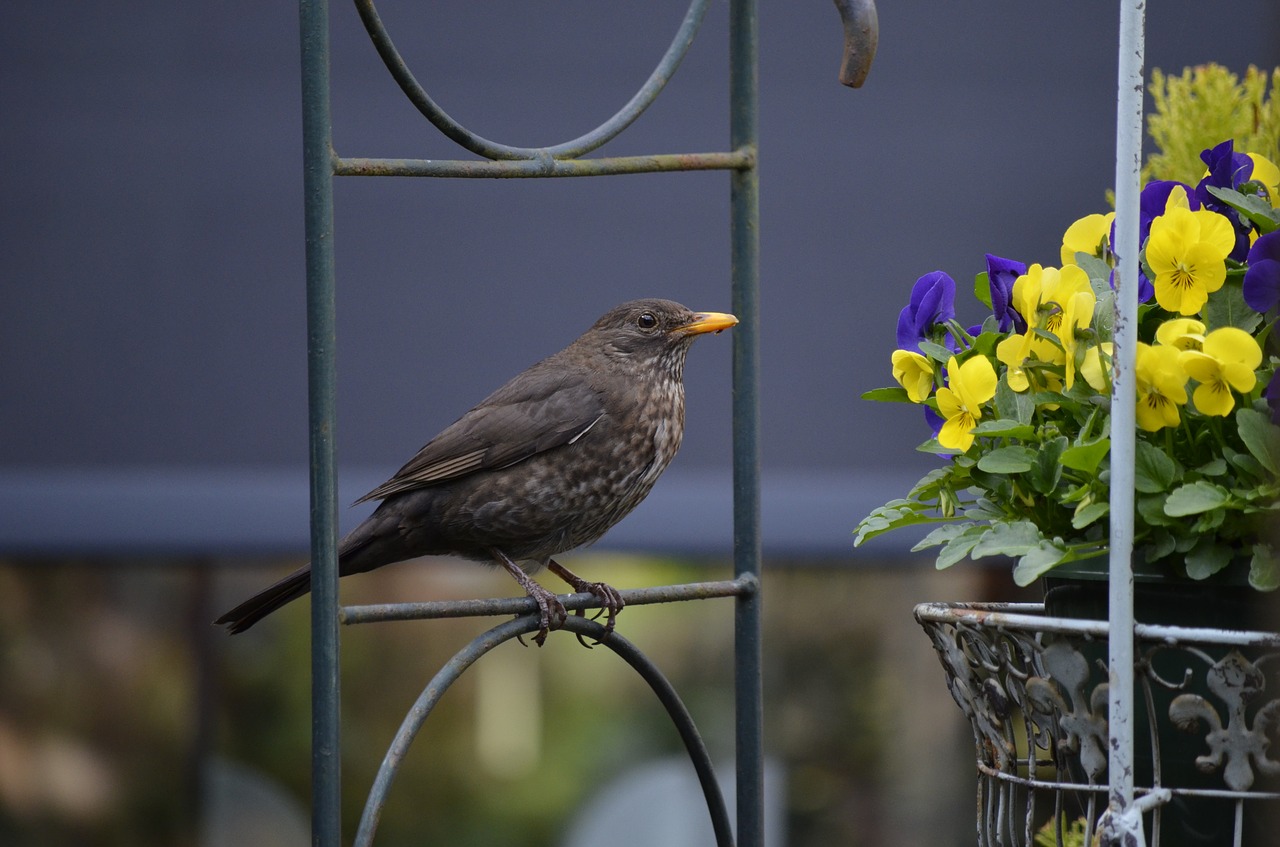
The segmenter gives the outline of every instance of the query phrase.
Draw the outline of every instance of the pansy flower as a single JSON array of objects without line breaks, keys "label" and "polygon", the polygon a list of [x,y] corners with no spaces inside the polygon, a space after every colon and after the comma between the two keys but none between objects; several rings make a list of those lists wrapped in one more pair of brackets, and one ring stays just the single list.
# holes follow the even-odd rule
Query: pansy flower
[{"label": "pansy flower", "polygon": [[1180,208],[1173,208],[1153,221],[1146,249],[1147,260],[1156,276],[1154,283],[1156,300],[1165,311],[1186,315],[1198,314],[1211,293],[1220,289],[1226,278],[1225,261],[1236,240],[1231,223],[1223,216],[1204,209],[1196,211]]},{"label": "pansy flower", "polygon": [[[1139,229],[1139,244],[1145,244],[1149,235],[1152,222],[1171,208],[1187,208],[1193,211],[1200,207],[1191,187],[1181,182],[1162,180],[1154,180],[1145,185],[1140,196]],[[1154,285],[1146,275],[1144,266],[1140,264],[1138,298],[1140,303],[1149,302],[1154,295]],[[1112,238],[1114,242],[1114,222],[1112,228]],[[1110,283],[1114,290],[1114,277]]]},{"label": "pansy flower", "polygon": [[1249,245],[1248,235],[1251,229],[1232,208],[1209,192],[1210,187],[1238,190],[1243,182],[1251,180],[1254,164],[1248,155],[1234,152],[1234,141],[1229,139],[1212,148],[1202,151],[1201,158],[1209,170],[1197,185],[1195,194],[1202,207],[1220,213],[1232,224],[1235,241],[1229,256],[1238,261],[1243,261]]},{"label": "pansy flower", "polygon": [[1275,309],[1280,302],[1280,229],[1258,237],[1248,252],[1248,268],[1243,279],[1243,296],[1249,306],[1259,312],[1265,313]]},{"label": "pansy flower", "polygon": [[1076,369],[1076,358],[1079,345],[1076,332],[1088,328],[1092,320],[1097,299],[1091,290],[1074,292],[1064,304],[1057,330],[1057,335],[1062,346],[1065,363],[1065,384],[1067,389],[1073,388]]},{"label": "pansy flower", "polygon": [[1205,415],[1226,416],[1236,406],[1232,390],[1243,393],[1251,391],[1256,383],[1256,369],[1261,364],[1262,352],[1256,340],[1248,333],[1236,327],[1223,327],[1206,334],[1201,351],[1189,350],[1178,352],[1178,361],[1187,374],[1199,383],[1193,395],[1196,409]]},{"label": "pansy flower", "polygon": [[938,441],[945,448],[966,452],[974,441],[973,429],[982,415],[981,405],[994,398],[997,380],[993,366],[985,356],[975,355],[959,366],[954,356],[948,360],[949,385],[938,389],[937,398],[939,411],[945,421],[938,433]]},{"label": "pansy flower", "polygon": [[895,380],[905,389],[910,400],[915,403],[923,403],[932,391],[934,380],[934,372],[930,361],[920,353],[899,349],[892,354],[892,373]]},{"label": "pansy flower", "polygon": [[950,276],[940,270],[921,276],[913,286],[909,304],[900,311],[897,327],[897,345],[900,349],[920,352],[919,342],[930,339],[933,329],[938,325],[954,319],[955,282]]},{"label": "pansy flower", "polygon": [[1079,370],[1082,377],[1096,391],[1103,393],[1109,393],[1111,389],[1112,360],[1114,353],[1114,344],[1110,342],[1103,342],[1097,345],[1091,346],[1086,350]]},{"label": "pansy flower", "polygon": [[1027,273],[1026,263],[986,254],[985,258],[990,290],[992,310],[998,322],[998,328],[1000,332],[1014,331],[1020,333],[1025,332],[1027,328],[1026,321],[1012,305],[1012,289],[1017,278]]},{"label": "pansy flower", "polygon": [[1266,158],[1254,153],[1247,154],[1253,165],[1251,181],[1258,183],[1263,187],[1267,198],[1272,207],[1280,208],[1280,167]]},{"label": "pansy flower", "polygon": [[1110,251],[1110,240],[1115,216],[1114,212],[1104,214],[1096,213],[1085,216],[1072,223],[1064,234],[1060,250],[1061,261],[1063,266],[1076,264],[1075,253],[1081,253],[1105,259]]},{"label": "pansy flower", "polygon": [[1179,350],[1200,350],[1203,344],[1206,328],[1205,324],[1198,320],[1190,318],[1178,318],[1165,321],[1157,327],[1155,337],[1159,344],[1177,348]]},{"label": "pansy flower", "polygon": [[1138,341],[1135,352],[1135,381],[1137,396],[1135,411],[1135,420],[1139,427],[1148,432],[1153,432],[1165,427],[1177,426],[1181,420],[1179,407],[1186,404],[1188,398],[1186,390],[1187,375],[1180,362],[1180,352],[1176,347],[1159,345],[1151,346]]},{"label": "pansy flower", "polygon": [[1263,391],[1263,395],[1267,403],[1270,410],[1272,423],[1280,425],[1280,375],[1280,371],[1272,374],[1267,386]]}]

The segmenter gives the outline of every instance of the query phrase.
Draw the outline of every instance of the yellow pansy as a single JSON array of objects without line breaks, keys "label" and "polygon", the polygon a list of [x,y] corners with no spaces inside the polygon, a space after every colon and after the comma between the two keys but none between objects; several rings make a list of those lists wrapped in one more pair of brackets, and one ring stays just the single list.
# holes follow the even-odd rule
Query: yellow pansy
[{"label": "yellow pansy", "polygon": [[1248,333],[1236,327],[1223,327],[1206,335],[1201,350],[1186,350],[1179,353],[1179,363],[1189,376],[1199,383],[1193,395],[1196,408],[1203,414],[1222,416],[1229,414],[1236,404],[1232,389],[1239,392],[1250,392],[1256,384],[1256,370],[1262,360],[1262,353],[1257,341]]},{"label": "yellow pansy", "polygon": [[938,441],[944,447],[966,452],[975,440],[972,430],[982,415],[981,405],[994,397],[996,386],[996,375],[993,367],[987,357],[978,355],[971,358],[960,366],[954,356],[949,359],[947,369],[950,384],[937,390],[938,409],[945,421],[938,434]]},{"label": "yellow pansy", "polygon": [[1135,379],[1137,394],[1135,417],[1137,425],[1145,431],[1153,432],[1167,426],[1176,426],[1180,421],[1179,407],[1187,402],[1186,384],[1187,376],[1180,363],[1180,351],[1172,346],[1152,346],[1139,342],[1136,346]]},{"label": "yellow pansy", "polygon": [[1269,201],[1273,207],[1280,208],[1280,168],[1265,157],[1249,152],[1248,156],[1253,164],[1253,171],[1250,179],[1260,183],[1266,188]]},{"label": "yellow pansy", "polygon": [[1100,257],[1104,254],[1110,237],[1111,226],[1115,216],[1114,212],[1103,214],[1094,214],[1088,215],[1072,223],[1064,234],[1060,251],[1062,266],[1075,265],[1075,254],[1079,252]]},{"label": "yellow pansy", "polygon": [[1111,342],[1104,342],[1095,346],[1090,346],[1086,351],[1080,369],[1080,374],[1090,386],[1099,392],[1106,393],[1110,391],[1110,383],[1112,368],[1111,364],[1115,345]]},{"label": "yellow pansy", "polygon": [[1163,322],[1156,330],[1156,339],[1160,344],[1176,348],[1180,350],[1200,350],[1204,340],[1205,324],[1198,320],[1186,318],[1178,318]]},{"label": "yellow pansy", "polygon": [[[1068,265],[1061,269],[1032,264],[1026,273],[1015,280],[1012,291],[1012,303],[1030,327],[1038,326],[1056,334],[1062,308],[1070,297],[1079,291],[1091,291],[1088,275],[1078,266]],[[1046,312],[1046,319],[1042,324],[1040,311]]]},{"label": "yellow pansy", "polygon": [[1091,289],[1076,292],[1069,297],[1063,305],[1060,322],[1058,322],[1057,335],[1062,346],[1065,363],[1065,385],[1069,389],[1073,386],[1076,366],[1077,331],[1088,328],[1092,320],[1096,302],[1096,298]]},{"label": "yellow pansy", "polygon": [[1208,210],[1191,211],[1177,206],[1153,220],[1146,248],[1147,259],[1155,275],[1154,284],[1156,301],[1167,311],[1188,315],[1198,314],[1211,293],[1220,289],[1226,277],[1225,259],[1235,245],[1235,235],[1231,224],[1225,217]]},{"label": "yellow pansy", "polygon": [[917,352],[899,349],[892,354],[892,372],[895,379],[906,391],[910,400],[916,403],[922,403],[927,399],[933,388],[934,373],[930,361],[924,356]]}]

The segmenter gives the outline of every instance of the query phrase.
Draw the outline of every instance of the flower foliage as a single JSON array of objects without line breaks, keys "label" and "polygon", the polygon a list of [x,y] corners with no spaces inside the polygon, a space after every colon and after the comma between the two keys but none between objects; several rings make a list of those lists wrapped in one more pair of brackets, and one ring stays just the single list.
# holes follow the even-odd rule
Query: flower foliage
[{"label": "flower foliage", "polygon": [[[893,500],[859,523],[855,545],[896,527],[939,523],[914,549],[938,548],[937,567],[993,554],[1016,557],[1015,581],[1025,585],[1062,563],[1101,556],[1108,545],[1114,286],[1111,215],[1092,214],[1072,223],[1063,236],[1059,268],[988,256],[974,286],[975,298],[992,311],[979,326],[966,329],[956,320],[955,282],[940,270],[920,277],[899,320],[891,372],[899,387],[876,389],[863,397],[924,405],[936,433],[918,448],[945,458],[902,499]],[[1265,531],[1280,522],[1280,380],[1273,336],[1280,299],[1280,170],[1265,156],[1237,150],[1230,139],[1203,151],[1204,176],[1195,184],[1153,179],[1142,192],[1140,231],[1142,243],[1138,342],[1128,383],[1136,393],[1135,548],[1147,563],[1164,564],[1196,579],[1230,568],[1248,568],[1250,583],[1261,590],[1280,586],[1280,565]]]}]

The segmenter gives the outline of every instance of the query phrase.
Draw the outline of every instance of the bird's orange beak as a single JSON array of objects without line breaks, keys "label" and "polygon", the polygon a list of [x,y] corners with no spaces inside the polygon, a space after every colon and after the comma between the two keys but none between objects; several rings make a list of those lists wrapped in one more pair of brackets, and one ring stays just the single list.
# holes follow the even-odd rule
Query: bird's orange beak
[{"label": "bird's orange beak", "polygon": [[718,332],[735,326],[739,321],[733,314],[714,312],[702,312],[694,315],[693,320],[689,323],[677,328],[672,332],[682,335],[693,335]]}]

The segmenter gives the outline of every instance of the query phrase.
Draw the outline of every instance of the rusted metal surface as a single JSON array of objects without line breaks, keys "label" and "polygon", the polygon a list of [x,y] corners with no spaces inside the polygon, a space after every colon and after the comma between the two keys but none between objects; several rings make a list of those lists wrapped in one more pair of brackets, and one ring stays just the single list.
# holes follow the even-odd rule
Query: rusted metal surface
[{"label": "rusted metal surface", "polygon": [[562,160],[547,155],[531,159],[509,160],[441,160],[337,157],[334,161],[334,174],[340,176],[401,176],[447,178],[490,178],[494,179],[598,176],[698,170],[738,170],[754,168],[756,157],[754,148],[745,148],[736,151],[677,154],[666,154]]},{"label": "rusted metal surface", "polygon": [[[914,615],[928,633],[945,671],[948,689],[973,729],[978,773],[978,844],[1029,847],[1046,821],[1057,821],[1050,843],[1062,844],[1065,825],[1082,817],[1088,837],[1101,830],[1105,839],[1143,831],[1145,821],[1157,846],[1162,825],[1181,831],[1190,818],[1216,828],[1210,840],[1189,843],[1239,843],[1249,812],[1259,812],[1258,804],[1280,802],[1280,762],[1270,752],[1270,740],[1280,728],[1280,633],[1137,624],[1132,679],[1138,693],[1130,707],[1142,718],[1130,778],[1137,776],[1133,802],[1118,812],[1110,807],[1110,675],[1104,672],[1110,622],[1046,617],[1041,604],[928,604],[917,605]],[[1169,748],[1169,736],[1186,737],[1189,743]]]},{"label": "rusted metal surface", "polygon": [[[388,621],[506,615],[521,615],[537,613],[538,607],[532,597],[521,597],[349,606],[341,608],[341,622],[349,625]],[[755,593],[759,581],[751,574],[733,580],[690,583],[619,591],[627,607],[664,603],[740,596]],[[600,597],[589,593],[577,593],[559,596],[567,611],[601,608]]]},{"label": "rusted metal surface", "polygon": [[878,16],[874,0],[833,0],[842,20],[844,40],[841,65],[837,76],[841,84],[854,88],[860,88],[867,79],[878,45]]}]

